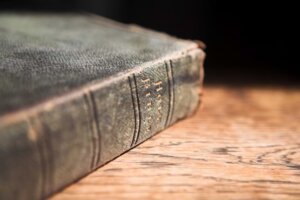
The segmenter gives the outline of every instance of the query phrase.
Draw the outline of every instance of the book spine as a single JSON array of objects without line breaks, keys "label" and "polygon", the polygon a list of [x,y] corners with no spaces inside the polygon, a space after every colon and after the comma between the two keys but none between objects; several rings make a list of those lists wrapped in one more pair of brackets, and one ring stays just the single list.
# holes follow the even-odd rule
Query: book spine
[{"label": "book spine", "polygon": [[193,113],[198,106],[200,98],[199,94],[203,79],[203,68],[204,52],[199,49],[194,49],[179,56],[153,65],[132,73],[100,88],[82,89],[81,95],[45,108],[41,111],[34,114],[26,115],[21,119],[9,124],[0,124],[0,199],[39,199],[47,197],[54,192],[71,183],[152,136],[182,118]]}]

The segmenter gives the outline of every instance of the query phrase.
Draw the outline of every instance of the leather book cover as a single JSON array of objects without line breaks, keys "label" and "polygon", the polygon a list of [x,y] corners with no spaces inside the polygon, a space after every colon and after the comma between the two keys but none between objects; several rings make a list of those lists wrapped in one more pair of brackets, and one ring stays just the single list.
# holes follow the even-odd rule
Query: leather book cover
[{"label": "leather book cover", "polygon": [[137,145],[180,119],[192,114],[201,100],[201,91],[203,79],[203,63],[205,54],[196,42],[174,38],[165,34],[152,31],[133,25],[125,25],[96,16],[85,14],[27,14],[1,13],[0,18],[0,199],[42,199],[55,192]]}]

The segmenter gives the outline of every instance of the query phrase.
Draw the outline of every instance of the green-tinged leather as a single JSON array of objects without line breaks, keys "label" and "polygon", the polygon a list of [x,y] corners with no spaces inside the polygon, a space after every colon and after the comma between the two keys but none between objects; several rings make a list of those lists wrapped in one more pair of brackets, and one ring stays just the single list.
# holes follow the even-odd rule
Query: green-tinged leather
[{"label": "green-tinged leather", "polygon": [[202,85],[204,52],[191,42],[175,39],[171,37],[153,32],[111,23],[89,15],[57,15],[1,14],[0,19],[0,131],[0,199],[42,199],[76,180],[157,133],[176,121],[194,112],[199,102],[199,92]]},{"label": "green-tinged leather", "polygon": [[145,62],[160,58],[176,50],[179,50],[189,45],[189,42],[166,38],[162,40],[160,36],[146,32],[133,32],[123,28],[115,28],[94,17],[86,15],[60,15],[38,14],[34,15],[22,14],[17,15],[13,14],[0,14],[0,95],[1,99],[0,108],[0,115],[23,107],[32,105],[37,102],[44,100],[54,95],[58,95],[94,80],[102,80],[108,77],[141,64]]}]

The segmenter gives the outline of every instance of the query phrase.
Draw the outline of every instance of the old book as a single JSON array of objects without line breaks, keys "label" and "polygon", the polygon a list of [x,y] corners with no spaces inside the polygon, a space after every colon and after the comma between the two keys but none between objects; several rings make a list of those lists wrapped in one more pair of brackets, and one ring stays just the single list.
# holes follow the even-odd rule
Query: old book
[{"label": "old book", "polygon": [[193,113],[201,100],[200,96],[203,78],[203,62],[205,55],[196,42],[177,39],[167,35],[144,29],[134,25],[125,25],[96,16],[85,14],[21,14],[1,13],[0,18],[0,180],[0,199],[40,199],[46,197],[142,142],[180,119]]}]

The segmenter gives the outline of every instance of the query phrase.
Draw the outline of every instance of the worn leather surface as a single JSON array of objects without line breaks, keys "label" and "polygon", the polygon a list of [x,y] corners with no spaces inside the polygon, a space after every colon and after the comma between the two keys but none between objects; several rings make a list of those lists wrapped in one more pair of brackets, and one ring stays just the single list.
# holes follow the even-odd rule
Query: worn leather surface
[{"label": "worn leather surface", "polygon": [[195,43],[172,38],[172,37],[132,26],[127,26],[85,15],[15,15],[3,14],[0,18],[1,33],[0,88],[1,101],[0,132],[0,199],[43,199],[137,145],[177,121],[193,113],[201,100],[200,96],[203,79],[203,63],[205,54]]},{"label": "worn leather surface", "polygon": [[156,59],[161,58],[170,53],[191,46],[191,42],[176,40],[170,37],[163,37],[160,35],[145,31],[131,31],[127,28],[120,26],[116,27],[110,23],[106,23],[94,16],[85,15],[63,14],[59,15],[49,14],[13,14],[5,13],[0,15],[0,115],[17,110],[23,107],[27,107],[53,96],[60,95],[94,80],[102,80],[115,75],[121,72],[135,67],[143,63]]}]

